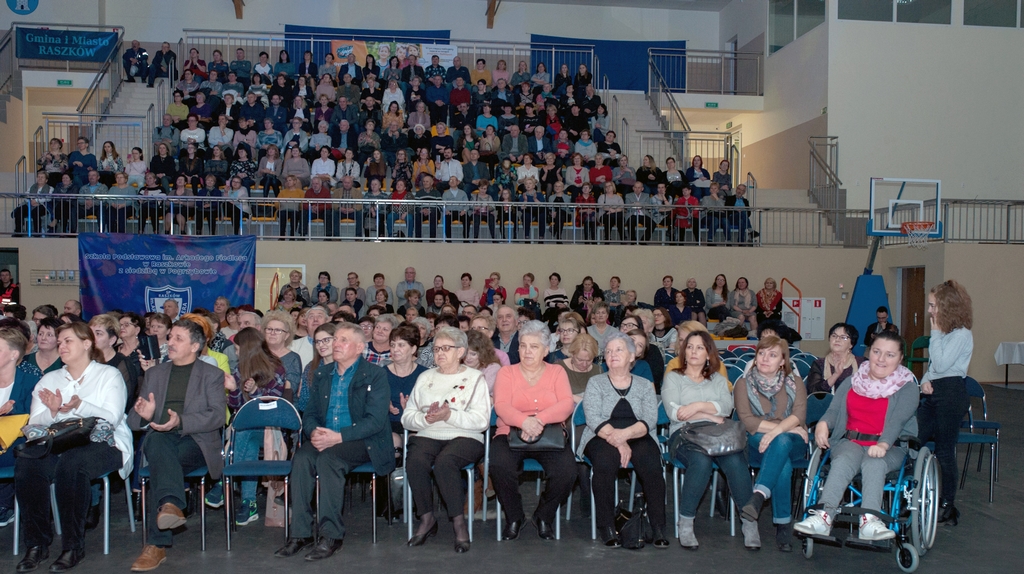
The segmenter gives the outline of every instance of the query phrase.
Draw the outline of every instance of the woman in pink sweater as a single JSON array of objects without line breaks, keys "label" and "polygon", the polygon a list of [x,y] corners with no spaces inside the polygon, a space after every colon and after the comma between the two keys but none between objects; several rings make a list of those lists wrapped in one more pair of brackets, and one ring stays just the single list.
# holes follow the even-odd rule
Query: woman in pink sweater
[{"label": "woman in pink sweater", "polygon": [[561,425],[572,413],[575,404],[566,371],[561,367],[543,362],[550,347],[550,333],[546,325],[539,321],[530,321],[521,326],[518,334],[520,363],[499,369],[494,388],[494,408],[497,415],[497,431],[491,445],[490,472],[498,500],[504,508],[506,521],[502,540],[517,540],[525,518],[519,487],[519,477],[524,458],[534,458],[542,467],[549,480],[531,520],[544,540],[554,540],[553,524],[559,506],[566,500],[576,479],[576,464],[568,442],[562,450],[544,452],[512,450],[509,440],[510,432],[520,434],[527,443],[542,433],[547,425]]}]

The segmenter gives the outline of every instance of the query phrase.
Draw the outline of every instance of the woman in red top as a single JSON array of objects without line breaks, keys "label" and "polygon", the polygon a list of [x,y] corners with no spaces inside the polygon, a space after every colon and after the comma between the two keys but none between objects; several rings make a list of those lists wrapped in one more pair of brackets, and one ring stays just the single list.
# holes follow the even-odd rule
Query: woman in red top
[{"label": "woman in red top", "polygon": [[[596,228],[597,212],[596,208],[591,208],[581,207],[576,210],[576,227],[583,227],[583,237],[584,241],[592,241],[596,239]],[[589,183],[583,183],[580,194],[576,196],[574,203],[581,204],[597,204],[597,198],[592,195],[592,185]]]},{"label": "woman in red top", "polygon": [[570,494],[577,475],[575,459],[567,441],[565,448],[555,451],[534,451],[512,450],[509,439],[510,433],[518,433],[528,442],[539,436],[548,425],[562,425],[572,413],[575,404],[567,374],[561,366],[546,363],[544,359],[550,348],[550,331],[542,321],[528,321],[519,329],[518,336],[520,363],[502,368],[497,373],[494,389],[494,409],[497,416],[497,428],[490,450],[490,472],[498,500],[504,508],[506,523],[502,533],[502,540],[517,540],[525,519],[519,484],[520,469],[525,458],[532,458],[541,464],[549,480],[531,520],[544,540],[554,540],[553,524],[559,507]]},{"label": "woman in red top", "polygon": [[814,436],[818,448],[831,448],[831,467],[820,498],[823,510],[811,510],[809,518],[794,525],[794,530],[808,535],[829,536],[835,516],[848,485],[857,473],[861,474],[861,508],[873,512],[860,515],[858,536],[862,540],[875,541],[892,539],[896,534],[885,525],[890,518],[880,510],[886,474],[900,468],[907,452],[906,448],[895,444],[900,436],[917,436],[916,410],[919,402],[919,390],[913,374],[903,365],[903,341],[897,334],[886,331],[877,335],[868,351],[868,360],[861,364],[852,377],[839,386],[828,410],[816,426]]},{"label": "woman in red top", "polygon": [[781,294],[777,289],[777,282],[770,277],[765,280],[763,289],[757,293],[756,297],[757,301],[756,317],[758,324],[768,319],[781,319],[782,303],[782,298]]},{"label": "woman in red top", "polygon": [[685,236],[685,230],[690,229],[693,221],[698,217],[698,210],[694,208],[699,205],[699,200],[691,195],[692,191],[687,183],[683,183],[682,194],[673,204],[677,206],[673,211],[674,227],[673,225],[674,234],[673,241],[683,242]]}]

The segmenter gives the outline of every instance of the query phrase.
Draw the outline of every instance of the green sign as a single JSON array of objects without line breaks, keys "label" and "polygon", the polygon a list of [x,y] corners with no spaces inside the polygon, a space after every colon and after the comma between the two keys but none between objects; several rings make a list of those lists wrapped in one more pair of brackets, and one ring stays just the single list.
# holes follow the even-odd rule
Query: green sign
[{"label": "green sign", "polygon": [[719,106],[718,102],[705,102],[705,108],[708,108],[717,109]]},{"label": "green sign", "polygon": [[57,85],[60,86],[70,87],[73,85],[73,81],[69,79],[61,79],[57,80]]},{"label": "green sign", "polygon": [[729,121],[731,122],[727,122],[726,127],[726,129],[728,129],[732,128],[733,124],[733,122]]}]

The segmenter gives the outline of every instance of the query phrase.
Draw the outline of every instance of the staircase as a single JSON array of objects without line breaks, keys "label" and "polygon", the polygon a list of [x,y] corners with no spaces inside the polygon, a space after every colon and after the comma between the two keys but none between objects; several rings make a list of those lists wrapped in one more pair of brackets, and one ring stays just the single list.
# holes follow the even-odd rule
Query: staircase
[{"label": "staircase", "polygon": [[[620,145],[626,155],[630,157],[630,166],[637,167],[642,165],[642,156],[639,131],[659,131],[664,129],[658,118],[653,112],[650,104],[645,94],[625,93],[616,93],[612,102],[608,104],[611,111],[617,99],[617,114],[616,125],[612,125],[612,130],[616,131]],[[625,118],[628,125],[624,133],[620,118]]]},{"label": "staircase", "polygon": [[[121,87],[119,93],[110,106],[108,113],[112,116],[132,116],[145,118],[151,105],[154,107],[154,128],[160,125],[164,109],[159,109],[158,96],[160,85],[155,88],[147,88],[145,82],[125,83]],[[124,118],[112,117],[97,126],[95,137],[96,141],[124,141],[126,132],[123,126],[117,125],[119,120],[128,121],[135,121]],[[141,134],[143,152],[146,158],[152,155],[152,131],[144,130]],[[121,151],[122,155],[127,155],[130,150]]]}]

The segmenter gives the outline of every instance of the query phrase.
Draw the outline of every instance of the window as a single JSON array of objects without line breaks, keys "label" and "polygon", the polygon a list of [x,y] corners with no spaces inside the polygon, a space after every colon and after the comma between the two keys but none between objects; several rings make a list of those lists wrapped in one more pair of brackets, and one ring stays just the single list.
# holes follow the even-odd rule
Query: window
[{"label": "window", "polygon": [[964,25],[1002,27],[1017,27],[1017,8],[1018,0],[964,0]]},{"label": "window", "polygon": [[789,43],[825,21],[825,0],[769,0],[769,54],[775,53]]},{"label": "window", "polygon": [[838,5],[838,18],[848,20],[874,21],[889,22],[893,21],[892,5],[893,7],[893,0],[839,0]]},{"label": "window", "polygon": [[897,22],[906,23],[918,23],[941,24],[949,25],[951,21],[951,0],[897,0]]},{"label": "window", "polygon": [[786,45],[794,40],[794,24],[795,0],[769,0],[769,24],[770,30],[769,49],[769,53],[774,53]]}]

